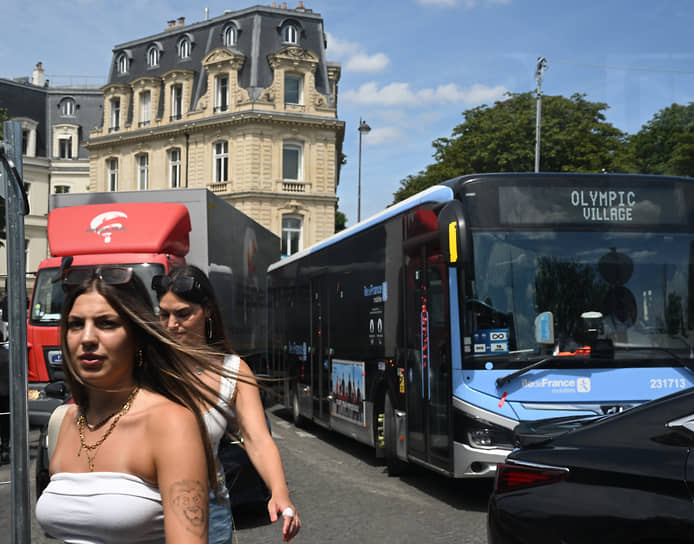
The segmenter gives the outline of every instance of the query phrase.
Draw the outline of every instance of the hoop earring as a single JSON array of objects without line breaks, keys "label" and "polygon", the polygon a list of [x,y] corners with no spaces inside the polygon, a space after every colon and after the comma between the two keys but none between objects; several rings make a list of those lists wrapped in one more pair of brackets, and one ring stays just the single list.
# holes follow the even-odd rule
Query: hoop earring
[{"label": "hoop earring", "polygon": [[212,317],[210,316],[206,318],[206,322],[207,334],[208,340],[212,341],[214,334]]},{"label": "hoop earring", "polygon": [[138,368],[143,366],[143,354],[142,349],[139,349],[137,353]]}]

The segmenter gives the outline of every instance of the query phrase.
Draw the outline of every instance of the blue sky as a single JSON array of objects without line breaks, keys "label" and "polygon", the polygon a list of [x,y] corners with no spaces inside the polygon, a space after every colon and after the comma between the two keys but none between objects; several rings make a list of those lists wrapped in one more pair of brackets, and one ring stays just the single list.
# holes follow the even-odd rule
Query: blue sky
[{"label": "blue sky", "polygon": [[[304,0],[304,6],[323,16],[328,37],[328,60],[342,62],[338,116],[347,123],[344,147],[348,162],[342,171],[338,193],[340,209],[348,215],[348,226],[357,222],[358,126],[361,117],[373,128],[362,142],[362,220],[385,208],[404,177],[416,173],[432,162],[432,140],[449,136],[467,109],[502,98],[505,92],[526,92],[536,88],[534,73],[538,55],[549,61],[543,83],[543,94],[568,96],[585,92],[588,100],[608,103],[607,120],[623,131],[634,133],[658,111],[674,103],[687,104],[694,99],[694,53],[691,37],[694,20],[693,0],[612,0],[573,2],[551,0]],[[206,6],[211,17],[221,15],[225,9],[240,9],[255,5],[251,2],[212,0],[197,2],[179,0],[0,0],[0,14],[3,23],[0,38],[0,78],[30,76],[35,62],[42,61],[48,78],[57,84],[69,81],[63,76],[74,76],[73,83],[104,84],[114,45],[162,32],[168,20],[184,16],[187,24],[203,20]],[[288,0],[287,8],[296,8],[299,0]]]}]

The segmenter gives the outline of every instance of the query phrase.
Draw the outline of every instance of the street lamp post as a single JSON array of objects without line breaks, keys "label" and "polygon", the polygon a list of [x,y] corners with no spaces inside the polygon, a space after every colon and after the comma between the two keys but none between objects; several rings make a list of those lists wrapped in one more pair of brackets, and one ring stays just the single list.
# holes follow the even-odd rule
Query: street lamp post
[{"label": "street lamp post", "polygon": [[364,120],[360,118],[360,123],[358,128],[359,132],[359,154],[358,177],[358,213],[357,222],[360,222],[361,218],[361,168],[362,146],[362,135],[370,132],[371,128]]},{"label": "street lamp post", "polygon": [[538,57],[535,74],[537,84],[536,99],[537,97],[536,114],[536,131],[535,154],[535,172],[539,172],[540,162],[540,139],[541,117],[542,84],[544,72],[547,67],[547,60],[543,57]]}]

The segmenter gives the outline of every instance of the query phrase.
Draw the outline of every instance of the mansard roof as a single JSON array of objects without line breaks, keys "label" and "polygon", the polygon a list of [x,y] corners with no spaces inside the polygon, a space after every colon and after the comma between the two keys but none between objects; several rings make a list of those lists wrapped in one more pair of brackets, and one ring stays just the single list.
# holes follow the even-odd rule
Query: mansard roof
[{"label": "mansard roof", "polygon": [[[245,61],[239,73],[239,86],[247,90],[251,99],[256,99],[264,89],[272,84],[273,72],[268,61],[268,56],[287,46],[283,41],[282,29],[288,24],[295,24],[298,32],[298,46],[313,53],[319,60],[315,75],[316,90],[326,96],[327,101],[331,101],[322,17],[304,8],[287,9],[264,6],[256,6],[240,10],[226,11],[223,15],[189,25],[175,25],[157,34],[114,46],[107,84],[126,84],[138,78],[148,76],[160,77],[167,72],[176,69],[193,70],[194,76],[192,97],[201,96],[202,86],[206,85],[206,73],[201,61],[209,52],[223,46],[224,30],[233,23],[237,30],[237,44],[229,48],[233,52],[244,56]],[[184,36],[191,41],[191,53],[189,59],[179,59],[177,45]],[[159,65],[151,67],[147,66],[147,52],[152,45],[157,45],[160,51]],[[127,73],[118,73],[117,59],[124,53],[129,60]]]}]

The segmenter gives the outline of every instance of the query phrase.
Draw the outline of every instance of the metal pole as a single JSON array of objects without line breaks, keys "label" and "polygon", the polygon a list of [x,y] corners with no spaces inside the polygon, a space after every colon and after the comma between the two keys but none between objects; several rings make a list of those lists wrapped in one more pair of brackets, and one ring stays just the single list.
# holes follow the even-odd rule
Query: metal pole
[{"label": "metal pole", "polygon": [[[357,223],[361,222],[360,221],[361,215],[361,168],[362,146],[362,132],[363,131],[359,130],[359,147],[358,170],[358,210]],[[361,125],[361,118],[360,120],[360,127]]]},{"label": "metal pole", "polygon": [[362,145],[362,135],[370,132],[371,128],[364,120],[360,118],[360,123],[358,128],[359,132],[359,154],[358,177],[358,215],[357,222],[360,222],[361,212],[361,167]]},{"label": "metal pole", "polygon": [[535,158],[535,172],[539,172],[540,156],[540,142],[541,120],[541,107],[542,89],[541,89],[544,71],[547,66],[547,60],[543,57],[538,57],[536,68],[535,76],[537,83],[537,88],[536,127]]},{"label": "metal pole", "polygon": [[17,122],[8,121],[3,124],[5,144],[0,143],[0,196],[5,199],[8,285],[10,397],[11,453],[11,531],[13,544],[29,544],[31,540],[31,531],[28,440],[27,365],[27,339],[26,274],[24,230],[24,217],[28,212],[28,204],[22,181],[22,136],[21,125]]}]

